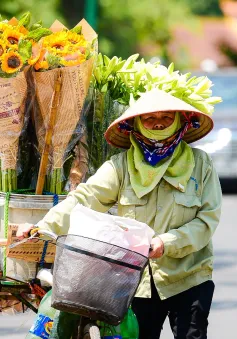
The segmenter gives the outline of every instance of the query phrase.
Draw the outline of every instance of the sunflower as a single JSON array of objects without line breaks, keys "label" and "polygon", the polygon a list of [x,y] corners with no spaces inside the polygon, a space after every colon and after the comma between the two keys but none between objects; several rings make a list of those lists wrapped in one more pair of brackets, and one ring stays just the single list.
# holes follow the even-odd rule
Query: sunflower
[{"label": "sunflower", "polygon": [[5,31],[3,35],[4,37],[8,42],[11,46],[18,45],[18,41],[19,43],[20,38],[24,37],[24,34],[21,33],[16,30],[12,29],[9,29],[5,30]]},{"label": "sunflower", "polygon": [[69,45],[66,45],[64,48],[60,49],[58,49],[54,47],[48,47],[47,50],[50,54],[52,54],[56,56],[65,56],[72,53],[76,53],[74,52],[78,51]]},{"label": "sunflower", "polygon": [[13,29],[13,26],[10,25],[6,23],[0,22],[0,34],[2,34],[8,29]]},{"label": "sunflower", "polygon": [[70,55],[62,59],[61,63],[63,64],[61,65],[68,66],[75,66],[80,64],[84,62],[86,59],[84,55],[77,53],[72,54],[74,55]]},{"label": "sunflower", "polygon": [[0,57],[3,55],[6,50],[6,44],[4,40],[0,39]]},{"label": "sunflower", "polygon": [[85,39],[83,35],[80,35],[74,32],[72,32],[68,31],[67,34],[67,39],[71,44],[75,45],[86,46],[88,42]]},{"label": "sunflower", "polygon": [[9,51],[11,52],[4,53],[1,58],[1,63],[2,61],[1,67],[3,72],[10,73],[14,73],[21,69],[23,65],[23,61],[21,57],[18,52],[13,51]]},{"label": "sunflower", "polygon": [[60,32],[57,32],[45,37],[43,41],[43,47],[48,48],[55,48],[55,50],[60,50],[64,49],[67,44],[67,33],[64,31]]}]

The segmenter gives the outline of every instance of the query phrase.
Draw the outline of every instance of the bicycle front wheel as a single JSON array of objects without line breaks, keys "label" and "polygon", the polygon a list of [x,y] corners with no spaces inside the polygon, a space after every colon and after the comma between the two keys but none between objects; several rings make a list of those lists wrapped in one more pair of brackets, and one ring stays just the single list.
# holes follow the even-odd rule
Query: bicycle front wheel
[{"label": "bicycle front wheel", "polygon": [[83,339],[101,339],[99,328],[94,324],[87,324],[84,329]]}]

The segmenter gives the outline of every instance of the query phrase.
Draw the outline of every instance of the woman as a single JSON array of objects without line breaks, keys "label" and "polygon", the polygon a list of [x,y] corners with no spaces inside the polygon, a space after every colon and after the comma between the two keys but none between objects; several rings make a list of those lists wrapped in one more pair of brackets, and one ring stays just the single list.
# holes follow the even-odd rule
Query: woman
[{"label": "woman", "polygon": [[[65,200],[50,210],[43,220],[39,223],[39,227],[49,229],[59,234],[65,234],[68,230],[70,213],[77,203],[104,213],[118,201],[118,215],[136,219],[146,223],[155,230],[156,234],[152,241],[152,250],[150,254],[150,265],[145,271],[132,305],[138,319],[140,331],[139,339],[152,339],[159,338],[163,323],[168,314],[171,327],[176,339],[207,338],[207,320],[211,304],[214,288],[212,280],[213,256],[211,239],[219,221],[222,195],[218,178],[210,157],[203,151],[191,148],[188,144],[205,136],[214,126],[210,117],[182,101],[162,91],[155,89],[146,93],[119,118],[111,124],[105,134],[107,142],[119,148],[128,148],[127,152],[120,153],[104,163],[94,176],[90,177],[88,181],[79,185],[75,191],[71,192]],[[29,232],[29,227],[19,229],[18,236],[22,237]]]}]

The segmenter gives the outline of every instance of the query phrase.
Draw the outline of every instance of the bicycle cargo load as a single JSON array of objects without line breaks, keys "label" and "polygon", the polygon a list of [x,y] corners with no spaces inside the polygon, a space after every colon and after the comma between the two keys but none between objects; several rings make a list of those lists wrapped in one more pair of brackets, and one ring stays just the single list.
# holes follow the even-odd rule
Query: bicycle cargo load
[{"label": "bicycle cargo load", "polygon": [[59,310],[79,314],[88,317],[92,319],[101,320],[112,325],[116,325],[121,322],[126,313],[138,286],[145,267],[148,261],[147,257],[133,251],[111,244],[97,240],[75,235],[58,236],[54,269],[53,280],[52,306]]}]

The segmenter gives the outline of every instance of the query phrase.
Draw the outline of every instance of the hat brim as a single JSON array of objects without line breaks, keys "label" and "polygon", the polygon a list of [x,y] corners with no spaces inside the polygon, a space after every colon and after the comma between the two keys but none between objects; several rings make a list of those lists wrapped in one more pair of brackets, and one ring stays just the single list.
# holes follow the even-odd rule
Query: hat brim
[{"label": "hat brim", "polygon": [[[135,104],[129,107],[125,112],[110,125],[105,133],[105,138],[107,142],[111,145],[115,147],[129,149],[131,144],[129,135],[125,134],[119,130],[118,126],[122,121],[126,120],[132,124],[134,122],[132,120],[137,116],[142,115],[153,112],[172,112],[175,114],[176,112],[189,114],[194,113],[200,123],[200,127],[196,129],[192,127],[188,129],[183,138],[187,143],[191,143],[196,141],[206,136],[213,128],[213,122],[212,118],[208,115],[198,110],[194,107],[177,98],[172,96],[164,91],[158,90],[152,90],[152,91],[145,93],[142,97],[137,100]],[[184,115],[181,114],[181,123],[184,123],[185,119]]]}]

